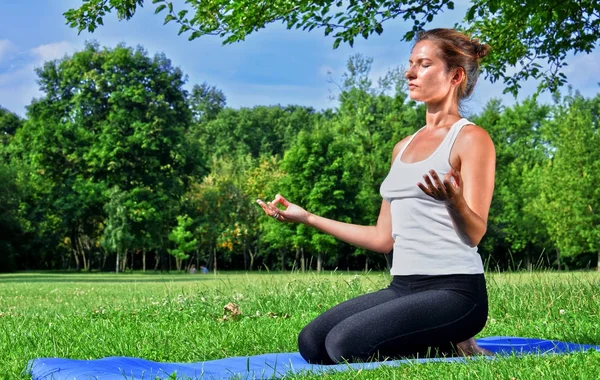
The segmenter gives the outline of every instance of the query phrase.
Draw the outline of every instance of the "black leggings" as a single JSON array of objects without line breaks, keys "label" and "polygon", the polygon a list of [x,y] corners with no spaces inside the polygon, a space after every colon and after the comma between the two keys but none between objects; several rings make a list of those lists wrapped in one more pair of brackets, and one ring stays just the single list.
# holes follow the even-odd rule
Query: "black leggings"
[{"label": "black leggings", "polygon": [[433,276],[423,275],[395,276],[387,288],[346,301],[325,312],[307,325],[298,336],[299,350],[303,358],[310,363],[323,364],[330,364],[348,361],[360,361],[407,356],[424,355],[433,351],[449,352],[455,344],[470,338],[482,330],[486,323],[488,311],[487,293],[484,275],[457,274]]}]

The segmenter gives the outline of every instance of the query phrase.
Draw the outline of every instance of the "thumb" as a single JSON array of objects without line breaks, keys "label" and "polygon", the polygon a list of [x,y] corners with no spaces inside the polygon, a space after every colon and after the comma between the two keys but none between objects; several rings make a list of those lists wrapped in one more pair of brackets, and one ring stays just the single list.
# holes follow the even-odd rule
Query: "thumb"
[{"label": "thumb", "polygon": [[281,194],[277,194],[275,197],[275,199],[273,201],[274,205],[278,203],[282,205],[286,208],[288,208],[290,203],[289,202],[288,200],[284,198]]},{"label": "thumb", "polygon": [[461,185],[461,177],[460,172],[456,170],[453,168],[452,167],[448,174],[451,175],[451,183],[453,183],[454,187],[460,187]]}]

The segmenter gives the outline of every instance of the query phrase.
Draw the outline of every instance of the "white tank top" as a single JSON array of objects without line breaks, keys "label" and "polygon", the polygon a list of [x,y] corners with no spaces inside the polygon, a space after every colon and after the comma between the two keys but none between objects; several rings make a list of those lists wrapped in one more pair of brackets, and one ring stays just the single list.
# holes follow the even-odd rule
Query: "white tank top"
[{"label": "white tank top", "polygon": [[433,275],[456,274],[483,274],[483,264],[476,247],[470,247],[461,241],[454,228],[452,221],[443,201],[438,201],[425,194],[417,185],[418,181],[423,183],[423,175],[434,169],[442,180],[451,168],[450,161],[451,149],[459,133],[464,126],[473,123],[463,118],[452,126],[437,149],[426,159],[413,163],[405,163],[401,161],[402,154],[415,137],[424,127],[415,133],[395,158],[388,175],[383,182],[380,189],[381,196],[391,204],[392,235],[394,242],[391,275]]}]

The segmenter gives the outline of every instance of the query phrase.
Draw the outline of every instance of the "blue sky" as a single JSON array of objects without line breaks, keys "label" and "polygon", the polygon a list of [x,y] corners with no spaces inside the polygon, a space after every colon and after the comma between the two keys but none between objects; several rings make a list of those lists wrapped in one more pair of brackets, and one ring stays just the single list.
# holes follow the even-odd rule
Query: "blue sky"
[{"label": "blue sky", "polygon": [[[399,40],[410,25],[397,20],[384,25],[384,34],[366,40],[358,39],[353,48],[344,45],[333,51],[333,38],[324,37],[321,30],[307,32],[294,30],[290,31],[279,25],[272,25],[248,37],[244,42],[223,46],[217,37],[208,36],[189,42],[185,36],[177,36],[177,26],[169,24],[163,27],[162,15],[154,16],[155,7],[150,1],[129,21],[118,21],[113,13],[104,18],[105,24],[93,33],[83,32],[78,35],[76,30],[66,26],[62,13],[79,5],[82,0],[0,0],[0,106],[24,116],[31,99],[42,95],[38,89],[34,68],[42,65],[44,61],[61,58],[82,48],[86,40],[96,40],[102,45],[111,47],[121,42],[131,46],[141,45],[151,54],[162,52],[188,75],[188,87],[205,81],[221,89],[226,94],[228,106],[236,108],[276,104],[294,104],[310,106],[319,109],[336,107],[336,101],[329,98],[336,88],[329,79],[340,80],[349,57],[357,52],[373,59],[372,79],[383,76],[387,71],[406,63],[412,45]],[[586,96],[593,96],[599,92],[600,53],[596,51],[592,54],[569,57],[566,72],[570,84]],[[534,92],[535,83],[526,83],[517,100],[508,95],[502,95],[502,83],[491,84],[482,77],[472,98],[465,106],[468,113],[479,113],[490,98],[501,98],[504,104],[511,105]],[[437,17],[431,27],[450,27],[461,18],[468,3],[458,0],[456,8]],[[540,100],[550,102],[550,95],[544,95]]]}]

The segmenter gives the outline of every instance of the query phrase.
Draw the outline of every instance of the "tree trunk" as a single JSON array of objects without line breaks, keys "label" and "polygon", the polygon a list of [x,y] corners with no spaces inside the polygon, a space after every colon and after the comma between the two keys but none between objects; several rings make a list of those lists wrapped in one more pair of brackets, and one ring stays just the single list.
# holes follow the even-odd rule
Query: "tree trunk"
[{"label": "tree trunk", "polygon": [[251,271],[253,270],[254,262],[256,254],[257,249],[256,247],[254,252],[251,252],[253,251],[249,249],[248,252],[250,258],[249,269]]},{"label": "tree trunk", "polygon": [[143,272],[146,272],[146,251],[147,250],[143,249],[142,254],[142,266]]},{"label": "tree trunk", "polygon": [[213,258],[214,260],[213,271],[216,276],[217,273],[217,259],[216,248],[213,248]]},{"label": "tree trunk", "polygon": [[128,259],[128,249],[125,249],[125,251],[122,256],[121,271],[124,272],[126,271],[126,267]]},{"label": "tree trunk", "polygon": [[369,262],[368,257],[366,257],[365,260],[365,273],[368,273],[369,269],[368,260]]},{"label": "tree trunk", "polygon": [[76,240],[77,242],[77,248],[78,250],[81,254],[83,265],[83,270],[88,270],[88,264],[87,259],[85,253],[85,248],[81,239],[81,236],[77,236]]},{"label": "tree trunk", "polygon": [[74,258],[75,260],[76,266],[76,270],[79,271],[80,267],[79,259],[76,247],[73,247],[72,249]]},{"label": "tree trunk", "polygon": [[322,256],[321,252],[318,252],[317,259],[317,273],[321,273],[322,269]]},{"label": "tree trunk", "polygon": [[120,254],[119,255],[119,251],[117,248],[116,260],[116,264],[115,273],[119,273],[119,268],[120,262],[119,258]]},{"label": "tree trunk", "polygon": [[161,259],[160,255],[159,250],[156,250],[155,255],[155,262],[154,271],[156,272],[160,264]]},{"label": "tree trunk", "polygon": [[561,271],[561,264],[560,253],[558,249],[556,249],[557,259],[558,271]]},{"label": "tree trunk", "polygon": [[530,272],[532,271],[532,264],[531,259],[529,253],[527,253],[525,257],[525,262],[526,270]]},{"label": "tree trunk", "polygon": [[597,255],[597,271],[600,271],[600,250]]},{"label": "tree trunk", "polygon": [[105,268],[106,262],[108,255],[105,249],[101,249],[102,251],[102,257],[100,270],[102,271]]},{"label": "tree trunk", "polygon": [[300,248],[301,252],[301,272],[304,273],[306,269],[306,263],[305,259],[304,250],[303,248]]},{"label": "tree trunk", "polygon": [[285,251],[282,249],[280,249],[281,265],[281,270],[284,271],[285,271]]},{"label": "tree trunk", "polygon": [[299,267],[298,262],[299,264],[300,252],[300,248],[298,247],[296,247],[296,249],[294,261],[294,266],[293,270],[297,270]]}]

